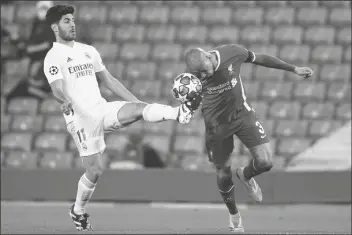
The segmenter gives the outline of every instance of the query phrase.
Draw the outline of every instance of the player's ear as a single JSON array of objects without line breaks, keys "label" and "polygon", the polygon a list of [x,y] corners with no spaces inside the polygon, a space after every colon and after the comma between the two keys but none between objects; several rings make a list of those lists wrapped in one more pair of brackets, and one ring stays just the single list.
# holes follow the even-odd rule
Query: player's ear
[{"label": "player's ear", "polygon": [[52,23],[54,24],[51,24],[51,28],[54,32],[58,32],[58,25],[56,23]]}]

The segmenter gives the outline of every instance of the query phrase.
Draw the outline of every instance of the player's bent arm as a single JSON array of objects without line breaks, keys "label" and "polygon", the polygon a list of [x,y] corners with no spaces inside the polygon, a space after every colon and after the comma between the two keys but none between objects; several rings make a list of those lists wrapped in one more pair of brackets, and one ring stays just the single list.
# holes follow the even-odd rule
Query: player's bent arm
[{"label": "player's bent arm", "polygon": [[133,95],[123,84],[110,74],[110,72],[106,69],[102,70],[104,71],[96,72],[96,76],[102,81],[105,86],[115,94],[120,97],[124,100],[126,101],[137,102],[141,102],[138,98]]},{"label": "player's bent arm", "polygon": [[63,81],[62,79],[58,79],[50,83],[50,84],[54,97],[60,104],[67,103],[71,102],[70,98],[68,96],[65,92],[63,88]]},{"label": "player's bent arm", "polygon": [[288,71],[293,72],[295,72],[296,66],[290,64],[283,61],[276,57],[264,54],[255,54],[251,52],[249,57],[251,57],[250,61],[254,64],[270,68],[279,69]]}]

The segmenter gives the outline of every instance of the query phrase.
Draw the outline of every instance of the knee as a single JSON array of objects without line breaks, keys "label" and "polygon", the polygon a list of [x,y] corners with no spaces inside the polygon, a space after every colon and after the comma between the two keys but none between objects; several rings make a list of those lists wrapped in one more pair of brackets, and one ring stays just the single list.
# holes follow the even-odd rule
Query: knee
[{"label": "knee", "polygon": [[266,172],[271,170],[273,166],[273,162],[272,158],[271,153],[265,153],[265,154],[256,158],[256,164],[255,164],[258,171],[262,173],[262,172]]},{"label": "knee", "polygon": [[87,168],[86,171],[95,178],[100,178],[104,171],[104,167],[102,165],[98,164],[94,165],[93,165]]},{"label": "knee", "polygon": [[218,183],[220,184],[224,184],[222,183],[228,181],[232,179],[232,176],[231,167],[217,167],[216,170]]}]

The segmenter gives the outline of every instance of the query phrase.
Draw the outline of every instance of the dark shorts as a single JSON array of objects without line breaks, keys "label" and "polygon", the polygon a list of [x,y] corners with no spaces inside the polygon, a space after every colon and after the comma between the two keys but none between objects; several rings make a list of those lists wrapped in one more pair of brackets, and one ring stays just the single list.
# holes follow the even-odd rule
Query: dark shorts
[{"label": "dark shorts", "polygon": [[222,165],[228,161],[234,148],[234,139],[233,135],[236,135],[240,140],[247,148],[251,148],[269,142],[269,140],[264,128],[261,122],[259,122],[254,111],[250,111],[245,115],[232,121],[232,122],[224,124],[219,124],[213,127],[206,126],[206,144],[208,153],[209,161],[217,165]]}]

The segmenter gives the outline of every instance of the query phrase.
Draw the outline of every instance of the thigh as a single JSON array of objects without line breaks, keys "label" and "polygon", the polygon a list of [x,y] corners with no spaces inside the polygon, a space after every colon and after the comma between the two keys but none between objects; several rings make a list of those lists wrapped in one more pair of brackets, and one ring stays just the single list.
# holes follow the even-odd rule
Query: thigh
[{"label": "thigh", "polygon": [[213,163],[216,167],[221,167],[228,166],[230,163],[230,158],[234,148],[234,143],[233,136],[230,136],[226,138],[220,138],[216,135],[212,135],[208,133],[206,137],[206,144],[208,155],[209,161]]},{"label": "thigh", "polygon": [[74,115],[69,118],[66,118],[66,121],[70,120],[67,124],[67,128],[73,139],[81,157],[84,157],[103,152],[106,146],[105,144],[104,137],[103,122],[103,118],[82,118]]},{"label": "thigh", "polygon": [[113,131],[118,129],[129,125],[141,119],[142,117],[142,112],[144,108],[147,105],[144,103],[137,103],[122,101],[117,101],[113,102],[108,102],[106,105],[106,110],[104,118],[104,131],[107,132]]},{"label": "thigh", "polygon": [[261,145],[267,143],[269,143],[269,139],[263,125],[257,118],[254,112],[252,110],[248,115],[244,116],[241,123],[240,128],[235,134],[248,149],[252,148],[252,147]]}]

